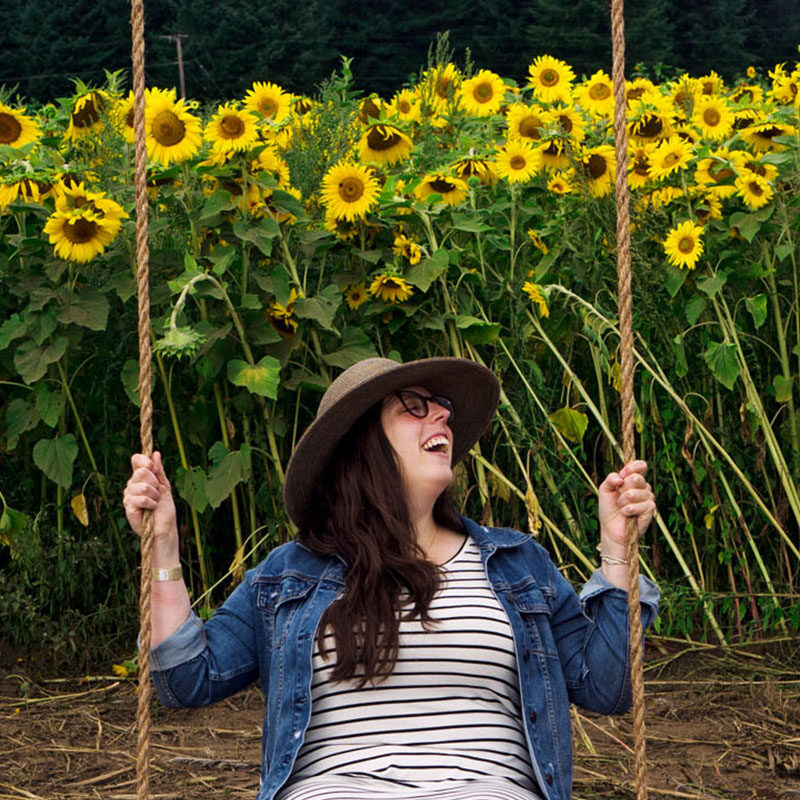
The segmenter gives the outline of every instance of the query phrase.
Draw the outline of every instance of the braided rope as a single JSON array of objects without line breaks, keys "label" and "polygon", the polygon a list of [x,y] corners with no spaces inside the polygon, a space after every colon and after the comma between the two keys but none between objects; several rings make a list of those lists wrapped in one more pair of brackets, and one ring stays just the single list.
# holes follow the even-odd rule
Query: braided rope
[{"label": "braided rope", "polygon": [[[620,344],[620,361],[623,453],[626,464],[635,458],[634,419],[632,304],[630,255],[630,215],[627,179],[628,167],[628,146],[626,126],[625,53],[623,6],[625,0],[612,0],[611,9],[612,51],[612,72],[615,107],[614,123],[616,166],[615,186],[616,196],[616,226]],[[635,783],[637,800],[647,800],[646,771],[643,663],[642,627],[640,603],[638,538],[636,519],[631,517],[627,522],[628,558],[630,583],[628,596],[629,614],[631,677],[633,697],[633,727],[635,766]]]},{"label": "braided rope", "polygon": [[[142,452],[149,457],[153,449],[152,425],[150,323],[148,282],[149,278],[149,251],[147,238],[148,210],[146,190],[145,91],[144,58],[144,19],[143,0],[131,0],[132,54],[134,105],[135,167],[134,174],[136,225],[139,361],[140,433]],[[151,609],[150,600],[152,561],[153,513],[145,510],[141,538],[141,565],[139,606],[140,618],[140,645],[138,659],[138,685],[136,774],[137,800],[147,800],[149,795],[150,709],[151,689],[150,672]]]}]

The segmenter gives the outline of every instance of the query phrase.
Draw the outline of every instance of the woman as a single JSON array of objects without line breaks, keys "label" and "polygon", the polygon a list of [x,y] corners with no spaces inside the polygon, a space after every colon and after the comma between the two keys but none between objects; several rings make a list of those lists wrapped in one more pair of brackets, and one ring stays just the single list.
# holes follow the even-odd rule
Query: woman
[{"label": "woman", "polygon": [[[599,489],[601,566],[577,595],[533,538],[512,529],[486,528],[457,514],[447,495],[454,464],[464,457],[492,420],[500,391],[493,372],[463,359],[427,359],[402,364],[375,357],[355,364],[338,377],[323,396],[316,418],[297,445],[287,468],[284,496],[287,512],[298,528],[296,540],[271,551],[205,625],[194,615],[180,573],[175,509],[159,455],[135,455],[124,502],[130,524],[138,533],[143,509],[154,510],[151,675],[167,706],[200,706],[217,701],[259,679],[265,698],[262,772],[258,800],[355,800],[359,798],[462,800],[569,800],[572,774],[569,702],[603,713],[622,713],[630,704],[625,518],[636,516],[640,535],[650,523],[655,507],[644,462],[635,461],[605,478]],[[644,577],[640,587],[645,628],[657,612],[658,590]]]}]

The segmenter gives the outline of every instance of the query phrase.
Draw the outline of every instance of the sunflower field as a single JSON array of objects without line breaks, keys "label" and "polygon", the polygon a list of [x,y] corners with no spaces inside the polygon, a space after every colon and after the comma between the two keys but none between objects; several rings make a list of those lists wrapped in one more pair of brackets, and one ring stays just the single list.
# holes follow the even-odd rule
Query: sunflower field
[{"label": "sunflower field", "polygon": [[[146,99],[155,436],[182,507],[184,560],[197,606],[207,612],[250,565],[292,534],[280,500],[286,460],[333,376],[362,357],[381,355],[400,360],[437,355],[465,356],[490,366],[502,380],[501,406],[492,428],[457,472],[456,497],[471,517],[533,532],[575,583],[587,577],[596,561],[595,485],[621,459],[615,251],[613,96],[609,75],[576,76],[569,65],[547,54],[534,58],[523,81],[454,62],[441,45],[420,74],[392,97],[362,96],[354,87],[347,59],[312,99],[258,80],[246,95],[202,108],[169,89],[149,88]],[[642,568],[663,586],[665,598],[657,628],[660,634],[730,642],[800,629],[800,491],[800,264],[800,66],[797,62],[727,82],[715,73],[656,80],[634,75],[627,84],[638,448],[648,462],[660,513],[643,541]],[[120,496],[138,440],[132,102],[118,74],[98,87],[77,82],[74,96],[33,109],[0,92],[0,611],[0,637],[73,655],[91,641],[131,643],[135,631],[136,541],[126,528]]]}]

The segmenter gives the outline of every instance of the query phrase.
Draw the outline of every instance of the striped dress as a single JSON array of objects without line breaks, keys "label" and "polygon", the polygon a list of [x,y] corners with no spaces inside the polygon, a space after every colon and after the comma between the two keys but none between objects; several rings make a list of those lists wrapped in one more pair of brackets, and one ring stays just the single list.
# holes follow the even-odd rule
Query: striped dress
[{"label": "striped dress", "polygon": [[521,719],[516,657],[510,624],[488,582],[476,544],[468,537],[459,552],[442,567],[442,582],[429,610],[435,625],[427,633],[418,620],[401,621],[399,659],[390,677],[379,684],[358,688],[352,683],[329,683],[335,659],[323,660],[315,643],[312,682],[312,715],[289,780],[276,800],[367,800],[374,797],[395,800],[534,800],[538,798]]}]

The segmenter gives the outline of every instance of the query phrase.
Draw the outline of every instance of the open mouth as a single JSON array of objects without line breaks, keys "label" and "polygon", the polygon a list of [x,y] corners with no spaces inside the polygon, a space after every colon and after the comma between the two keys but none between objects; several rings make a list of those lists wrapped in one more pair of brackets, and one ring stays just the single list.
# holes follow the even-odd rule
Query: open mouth
[{"label": "open mouth", "polygon": [[430,452],[445,453],[449,452],[449,442],[446,436],[440,434],[430,437],[422,446],[423,450]]}]

